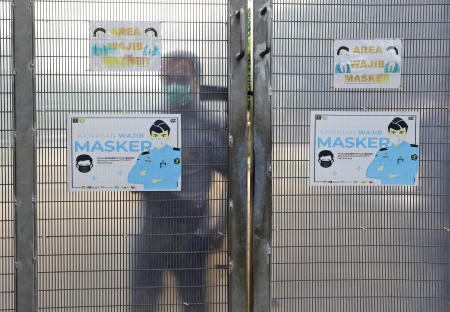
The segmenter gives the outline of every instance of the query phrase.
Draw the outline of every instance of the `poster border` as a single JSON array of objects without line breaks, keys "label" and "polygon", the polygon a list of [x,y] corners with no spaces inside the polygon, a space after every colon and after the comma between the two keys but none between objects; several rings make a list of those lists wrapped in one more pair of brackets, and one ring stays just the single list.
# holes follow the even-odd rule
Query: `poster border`
[{"label": "poster border", "polygon": [[[418,120],[420,117],[420,111],[408,111],[402,112],[398,111],[386,112],[367,112],[365,115],[364,112],[358,111],[317,111],[311,110],[310,120],[314,123],[313,137],[310,133],[310,161],[310,172],[309,183],[310,187],[319,186],[330,186],[334,187],[341,186],[372,186],[376,187],[385,186],[418,186],[417,178],[414,185],[391,185],[371,184],[367,184],[363,185],[351,183],[336,183],[326,184],[316,181],[316,167],[315,163],[316,147],[315,141],[316,137],[317,129],[316,115],[324,115],[331,116],[329,115],[342,116],[363,116],[374,115],[384,117],[390,117],[395,115],[408,116],[408,115],[416,117],[414,124],[415,128],[414,139],[414,144],[420,145],[418,133],[420,130],[420,121]],[[311,175],[311,165],[313,168],[313,175]],[[419,166],[418,173],[420,173],[420,161]],[[313,148],[311,148],[311,144],[314,144]],[[419,150],[420,153],[420,147]]]},{"label": "poster border", "polygon": [[[69,169],[69,163],[73,165],[73,155],[72,151],[73,143],[73,124],[72,119],[77,117],[86,119],[88,118],[103,119],[126,118],[133,118],[144,119],[161,117],[162,118],[177,118],[177,148],[182,148],[181,134],[182,136],[181,114],[166,114],[150,113],[137,115],[131,114],[122,114],[118,115],[110,114],[98,114],[98,118],[95,114],[89,114],[83,113],[79,114],[71,113],[66,116],[67,128],[66,149],[66,169]],[[73,187],[73,170],[70,166],[71,170],[67,170],[66,183],[68,192],[104,192],[121,191],[128,192],[137,190],[119,189],[115,190],[107,189],[84,189],[81,187]],[[181,187],[177,190],[156,190],[152,191],[138,190],[140,192],[181,192]],[[183,167],[181,167],[181,176],[183,171]],[[70,145],[67,144],[70,139]]]}]

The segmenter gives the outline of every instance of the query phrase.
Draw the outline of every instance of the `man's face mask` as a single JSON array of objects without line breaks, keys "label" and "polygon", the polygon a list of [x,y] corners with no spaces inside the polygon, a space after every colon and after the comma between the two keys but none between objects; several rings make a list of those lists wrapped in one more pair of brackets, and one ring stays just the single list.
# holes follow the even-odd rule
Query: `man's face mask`
[{"label": "man's face mask", "polygon": [[189,85],[175,84],[171,84],[163,89],[165,100],[168,105],[175,107],[182,107],[189,103],[191,100],[191,86]]},{"label": "man's face mask", "polygon": [[163,132],[161,133],[157,133],[152,131],[150,137],[151,142],[153,147],[159,150],[160,149],[164,147],[168,142],[169,138],[169,134],[168,131]]},{"label": "man's face mask", "polygon": [[322,167],[327,168],[328,168],[333,164],[334,160],[329,156],[324,156],[319,159],[319,163]]},{"label": "man's face mask", "polygon": [[391,143],[395,145],[399,145],[405,140],[407,136],[407,132],[405,128],[403,128],[399,130],[389,129],[388,137],[389,137]]},{"label": "man's face mask", "polygon": [[93,165],[89,162],[91,161],[79,161],[76,166],[81,173],[85,173],[89,172],[92,169]]}]

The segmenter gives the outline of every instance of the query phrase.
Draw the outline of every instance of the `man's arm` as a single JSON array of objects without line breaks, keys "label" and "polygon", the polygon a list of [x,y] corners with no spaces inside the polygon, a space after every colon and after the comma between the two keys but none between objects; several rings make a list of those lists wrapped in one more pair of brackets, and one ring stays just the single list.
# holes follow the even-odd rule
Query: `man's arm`
[{"label": "man's arm", "polygon": [[147,173],[147,172],[145,164],[145,156],[150,154],[147,152],[145,152],[138,156],[136,163],[129,173],[128,176],[128,181],[129,183],[142,184],[146,183],[147,179],[146,177]]},{"label": "man's arm", "polygon": [[387,152],[387,148],[382,148],[376,153],[375,157],[372,162],[369,166],[366,171],[366,176],[367,178],[376,179],[383,179],[386,175],[387,168],[386,167],[386,162],[383,157],[383,154]]}]

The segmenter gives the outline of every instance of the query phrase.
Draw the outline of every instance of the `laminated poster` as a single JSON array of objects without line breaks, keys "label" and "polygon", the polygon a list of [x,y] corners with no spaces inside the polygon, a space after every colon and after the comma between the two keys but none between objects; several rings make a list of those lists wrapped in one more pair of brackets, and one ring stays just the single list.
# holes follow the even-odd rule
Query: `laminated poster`
[{"label": "laminated poster", "polygon": [[374,185],[399,185],[416,186],[419,169],[419,116],[417,112],[356,112],[334,111],[312,111],[311,116],[310,141],[310,185],[357,185],[361,186]]},{"label": "laminated poster", "polygon": [[181,150],[181,114],[112,115],[90,114],[68,115],[67,124],[67,157],[68,191],[180,191],[182,163]]},{"label": "laminated poster", "polygon": [[116,70],[125,71],[159,71],[161,67],[161,24],[158,22],[123,22],[91,21],[89,29],[89,43],[90,49],[89,54],[90,66],[90,70],[99,71],[112,71]]},{"label": "laminated poster", "polygon": [[402,60],[402,40],[334,40],[334,80],[333,87],[339,89],[355,89],[368,88],[391,89],[396,89],[401,87]]}]

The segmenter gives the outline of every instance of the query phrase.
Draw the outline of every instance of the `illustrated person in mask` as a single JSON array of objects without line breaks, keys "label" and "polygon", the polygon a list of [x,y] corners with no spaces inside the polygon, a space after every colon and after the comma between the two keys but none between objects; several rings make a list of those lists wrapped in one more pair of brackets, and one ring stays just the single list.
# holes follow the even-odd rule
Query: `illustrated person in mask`
[{"label": "illustrated person in mask", "polygon": [[110,54],[111,54],[112,50],[108,47],[107,43],[103,41],[106,36],[106,31],[105,29],[100,27],[101,28],[96,28],[93,33],[93,37],[98,38],[100,41],[94,44],[91,48],[91,52],[93,56],[106,56]]},{"label": "illustrated person in mask", "polygon": [[419,145],[411,144],[405,141],[407,137],[408,125],[401,117],[395,117],[388,126],[388,134],[390,141],[392,144],[385,148],[381,148],[376,154],[372,162],[367,169],[366,174],[366,178],[379,179],[383,185],[414,185],[419,166]]},{"label": "illustrated person in mask", "polygon": [[335,73],[351,73],[351,68],[349,63],[348,62],[348,56],[350,55],[350,51],[348,47],[344,46],[341,46],[337,51],[337,63],[335,67]]},{"label": "illustrated person in mask", "polygon": [[144,152],[140,154],[135,165],[128,174],[128,183],[139,184],[144,184],[144,190],[179,190],[178,182],[181,175],[181,152],[180,148],[173,147],[167,144],[170,137],[170,128],[163,120],[156,120],[150,128],[150,140],[152,144],[152,150]]},{"label": "illustrated person in mask", "polygon": [[385,64],[384,68],[384,72],[387,73],[400,73],[400,66],[398,62],[399,60],[399,53],[397,48],[393,46],[391,46],[387,48],[386,56],[387,54],[389,61]]},{"label": "illustrated person in mask", "polygon": [[[160,56],[161,54],[160,48],[153,41],[149,44],[145,45],[143,53],[143,56]],[[149,28],[145,29],[145,34],[148,38],[152,40],[156,40],[158,39],[158,35],[157,31],[153,28]]]},{"label": "illustrated person in mask", "polygon": [[330,168],[334,161],[334,156],[332,152],[328,150],[324,150],[320,152],[318,156],[318,161],[321,167],[326,168]]},{"label": "illustrated person in mask", "polygon": [[88,173],[93,167],[93,160],[90,155],[85,154],[81,154],[83,155],[79,155],[76,159],[76,166],[79,172],[84,173]]},{"label": "illustrated person in mask", "polygon": [[[225,180],[228,175],[227,159],[228,143],[228,132],[224,122],[213,112],[200,104],[201,65],[198,57],[191,53],[178,51],[164,56],[162,67],[162,80],[164,100],[164,113],[181,113],[182,157],[181,192],[142,192],[145,212],[133,245],[131,277],[131,301],[132,311],[159,311],[158,301],[163,289],[163,273],[167,270],[173,271],[184,312],[207,312],[206,285],[207,262],[208,256],[221,243],[226,222],[223,216],[219,216],[215,226],[211,228],[209,214],[209,192],[214,172],[219,172]],[[150,161],[154,159],[150,150]]]}]

